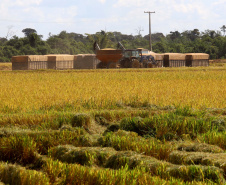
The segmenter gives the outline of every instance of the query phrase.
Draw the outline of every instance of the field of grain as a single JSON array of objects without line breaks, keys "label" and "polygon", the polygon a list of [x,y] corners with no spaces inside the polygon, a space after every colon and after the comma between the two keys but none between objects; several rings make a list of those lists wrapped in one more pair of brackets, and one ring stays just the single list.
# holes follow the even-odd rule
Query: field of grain
[{"label": "field of grain", "polygon": [[51,184],[145,184],[225,184],[226,180],[226,68],[222,66],[213,66],[206,68],[202,67],[192,68],[176,68],[136,69],[82,70],[57,71],[51,70],[25,71],[0,71],[0,184]]},{"label": "field of grain", "polygon": [[0,63],[0,71],[3,71],[1,70],[5,71],[8,70],[6,71],[11,71],[12,69],[12,63]]}]

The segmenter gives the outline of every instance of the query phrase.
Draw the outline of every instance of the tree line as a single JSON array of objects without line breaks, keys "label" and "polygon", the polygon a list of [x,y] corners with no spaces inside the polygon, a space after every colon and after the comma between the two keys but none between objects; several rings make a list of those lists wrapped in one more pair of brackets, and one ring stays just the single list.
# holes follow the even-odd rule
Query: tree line
[{"label": "tree line", "polygon": [[[107,32],[102,30],[93,34],[88,34],[70,33],[63,31],[56,35],[49,34],[47,39],[43,41],[43,36],[38,34],[36,30],[31,28],[26,28],[21,31],[24,33],[24,37],[13,36],[9,39],[6,37],[0,37],[0,62],[9,62],[12,56],[21,55],[35,55],[58,54],[73,54],[71,55],[90,53],[94,53],[93,48],[93,44],[96,40],[101,48],[116,48],[118,41],[122,43],[126,49],[144,48],[149,49],[149,35],[142,36],[139,31],[137,35],[131,35],[123,34],[120,32]],[[177,31],[173,31],[166,35],[159,33],[152,33],[152,47],[154,52],[159,53],[166,53],[170,52],[177,53],[208,53],[211,59],[226,58],[226,39],[225,35],[226,27],[224,24],[219,31],[211,30],[206,30],[202,32],[197,29],[192,30],[188,30],[181,32]]]}]

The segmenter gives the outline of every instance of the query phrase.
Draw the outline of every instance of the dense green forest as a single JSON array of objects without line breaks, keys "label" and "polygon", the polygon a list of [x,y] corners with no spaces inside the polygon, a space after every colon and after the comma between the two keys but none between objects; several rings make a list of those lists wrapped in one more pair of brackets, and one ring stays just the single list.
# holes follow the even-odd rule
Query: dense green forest
[{"label": "dense green forest", "polygon": [[[149,48],[149,35],[142,36],[141,34],[135,35],[128,35],[117,32],[107,32],[102,30],[93,34],[88,34],[68,33],[63,31],[56,35],[49,34],[49,37],[45,40],[43,40],[43,36],[38,34],[35,29],[27,28],[22,30],[24,37],[20,38],[16,36],[12,36],[11,38],[4,37],[0,37],[0,62],[9,62],[12,56],[19,55],[34,55],[57,54],[72,54],[93,53],[93,42],[97,41],[101,48],[116,48],[117,44],[120,41],[124,45],[126,49],[145,48]],[[159,53],[175,52],[178,53],[209,53],[211,59],[226,58],[226,38],[225,36],[226,28],[224,24],[219,31],[211,30],[206,30],[202,32],[197,29],[184,31],[185,32],[173,31],[166,35],[159,33],[153,33],[152,35],[153,51]]]}]

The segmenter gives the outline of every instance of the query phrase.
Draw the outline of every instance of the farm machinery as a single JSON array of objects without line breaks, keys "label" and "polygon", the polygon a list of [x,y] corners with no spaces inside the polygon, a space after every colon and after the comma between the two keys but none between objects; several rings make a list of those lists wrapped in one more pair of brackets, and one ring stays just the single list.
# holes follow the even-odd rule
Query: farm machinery
[{"label": "farm machinery", "polygon": [[142,48],[134,49],[125,49],[125,47],[119,42],[118,41],[117,49],[108,48],[102,49],[101,50],[99,46],[96,41],[94,44],[94,50],[96,54],[96,58],[100,60],[101,61],[99,64],[98,68],[146,68],[157,67],[157,63],[154,58],[149,52],[148,50]]}]

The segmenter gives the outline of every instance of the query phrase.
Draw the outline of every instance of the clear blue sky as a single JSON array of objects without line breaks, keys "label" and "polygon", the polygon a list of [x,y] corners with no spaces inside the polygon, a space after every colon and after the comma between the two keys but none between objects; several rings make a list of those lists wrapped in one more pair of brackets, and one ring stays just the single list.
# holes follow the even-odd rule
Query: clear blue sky
[{"label": "clear blue sky", "polygon": [[208,29],[219,30],[221,26],[226,25],[226,0],[142,0],[0,0],[0,37],[5,37],[9,31],[9,36],[14,35],[23,36],[22,30],[25,28],[32,28],[37,30],[38,34],[43,35],[44,39],[48,38],[49,33],[54,34],[58,34],[62,31],[72,32],[84,34],[87,33],[94,33],[101,30],[112,31],[117,31],[126,34],[131,34],[136,35],[138,30],[140,29],[142,35],[147,35],[149,31],[148,24],[148,14],[145,14],[144,11],[155,11],[156,13],[152,15],[152,32],[160,32],[167,34],[171,31],[181,31],[197,28],[201,31]]}]

